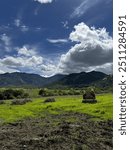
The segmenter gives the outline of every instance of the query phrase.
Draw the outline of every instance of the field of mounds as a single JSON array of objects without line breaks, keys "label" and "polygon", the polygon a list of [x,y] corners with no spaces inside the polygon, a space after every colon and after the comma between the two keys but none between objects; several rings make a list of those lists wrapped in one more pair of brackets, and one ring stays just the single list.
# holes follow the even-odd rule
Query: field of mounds
[{"label": "field of mounds", "polygon": [[28,102],[23,105],[12,105],[12,101],[7,101],[0,105],[0,150],[112,150],[113,143],[112,142],[113,132],[112,109],[112,94],[106,94],[102,95],[97,95],[97,103],[91,104],[82,103],[82,96],[55,97],[55,101],[51,102],[44,102],[47,98],[34,99]]}]

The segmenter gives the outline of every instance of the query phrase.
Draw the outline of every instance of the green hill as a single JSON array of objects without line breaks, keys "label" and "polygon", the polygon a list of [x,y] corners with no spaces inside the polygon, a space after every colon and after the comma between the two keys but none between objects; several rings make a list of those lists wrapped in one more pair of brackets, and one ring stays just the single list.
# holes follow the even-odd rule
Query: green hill
[{"label": "green hill", "polygon": [[51,77],[46,78],[36,74],[20,73],[16,72],[14,73],[10,73],[0,74],[0,87],[37,87],[53,87],[51,88],[60,87],[81,87],[93,85],[102,86],[103,84],[104,88],[106,86],[112,86],[112,76],[107,75],[101,72],[91,71],[93,72],[87,72],[89,73],[83,72],[79,73],[75,73],[67,75],[58,74]]}]

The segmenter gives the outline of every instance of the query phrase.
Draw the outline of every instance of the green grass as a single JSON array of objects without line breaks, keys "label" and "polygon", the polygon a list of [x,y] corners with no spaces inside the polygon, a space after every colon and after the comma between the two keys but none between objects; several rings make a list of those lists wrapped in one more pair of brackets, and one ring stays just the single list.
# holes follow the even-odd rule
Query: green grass
[{"label": "green grass", "polygon": [[112,94],[110,93],[111,94],[107,94],[97,95],[97,97],[98,103],[92,104],[87,104],[81,103],[82,99],[82,96],[61,96],[55,97],[56,101],[57,102],[51,103],[43,103],[44,99],[47,99],[45,98],[36,98],[32,101],[34,102],[30,102],[24,105],[10,105],[11,101],[6,101],[6,104],[4,104],[0,105],[0,123],[7,122],[11,122],[15,121],[29,117],[36,117],[45,116],[49,114],[58,114],[66,112],[78,112],[88,114],[93,116],[99,119],[107,120],[108,119],[112,119],[112,113],[113,107]]}]

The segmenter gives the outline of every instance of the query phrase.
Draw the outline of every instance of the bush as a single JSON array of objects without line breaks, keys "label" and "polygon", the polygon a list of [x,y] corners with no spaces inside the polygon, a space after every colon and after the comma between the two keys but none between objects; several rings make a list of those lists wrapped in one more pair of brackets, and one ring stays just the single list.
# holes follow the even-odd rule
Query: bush
[{"label": "bush", "polygon": [[24,93],[24,91],[22,90],[15,90],[14,93],[14,97],[18,98],[19,97],[23,97]]},{"label": "bush", "polygon": [[4,98],[3,92],[0,91],[0,100],[3,100]]},{"label": "bush", "polygon": [[3,91],[3,99],[13,99],[14,97],[14,90],[10,89],[6,89],[8,90]]},{"label": "bush", "polygon": [[45,89],[41,89],[39,92],[39,95],[42,96],[47,96],[48,94],[48,89],[47,88],[43,88]]},{"label": "bush", "polygon": [[6,89],[8,90],[1,91],[0,94],[0,100],[12,99],[17,98],[28,98],[29,96],[29,94],[24,92],[24,90],[20,90]]},{"label": "bush", "polygon": [[0,100],[0,105],[4,104],[6,103],[2,100]]}]

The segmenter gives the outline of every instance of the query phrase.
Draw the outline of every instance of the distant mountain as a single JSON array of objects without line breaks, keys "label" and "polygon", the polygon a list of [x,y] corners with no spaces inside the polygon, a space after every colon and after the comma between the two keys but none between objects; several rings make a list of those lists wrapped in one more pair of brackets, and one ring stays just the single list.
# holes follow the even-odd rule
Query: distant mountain
[{"label": "distant mountain", "polygon": [[51,77],[47,78],[46,77],[47,83],[48,84],[54,83],[61,80],[67,76],[68,75],[57,74]]},{"label": "distant mountain", "polygon": [[54,82],[55,82],[63,78],[64,77],[66,76],[64,75],[59,75],[61,74],[55,75],[52,77],[46,78],[36,74],[32,74],[24,73],[14,72],[16,73],[10,73],[0,74],[0,87],[42,87]]},{"label": "distant mountain", "polygon": [[101,72],[93,71],[91,72],[85,73],[87,72],[76,73],[70,74],[61,79],[62,80],[56,81],[58,82],[54,84],[60,85],[72,87],[81,87],[92,84],[93,83],[103,79],[106,77],[107,77],[107,75]]},{"label": "distant mountain", "polygon": [[107,88],[107,89],[110,88],[112,89],[113,87],[113,76],[111,75],[107,75],[106,77],[91,84],[91,85],[99,87],[104,89]]},{"label": "distant mountain", "polygon": [[0,86],[3,87],[14,86],[18,87],[22,86],[20,87],[25,86],[41,86],[41,84],[42,84],[47,81],[46,80],[45,78],[40,76],[41,75],[34,74],[20,73],[17,72],[13,73],[9,73],[1,74],[0,77]]},{"label": "distant mountain", "polygon": [[[69,74],[70,75],[64,75],[58,74],[51,77],[46,78],[36,74],[20,73],[16,72],[14,73],[10,73],[0,74],[0,87],[53,87],[51,88],[60,87],[65,87],[63,86],[72,87],[81,87],[91,85],[93,84],[100,85],[100,83],[105,84],[110,84],[105,82],[109,82],[108,81],[108,75],[105,74],[101,72],[94,71],[86,73],[87,72],[85,72]],[[105,80],[106,78],[107,80]]]}]

